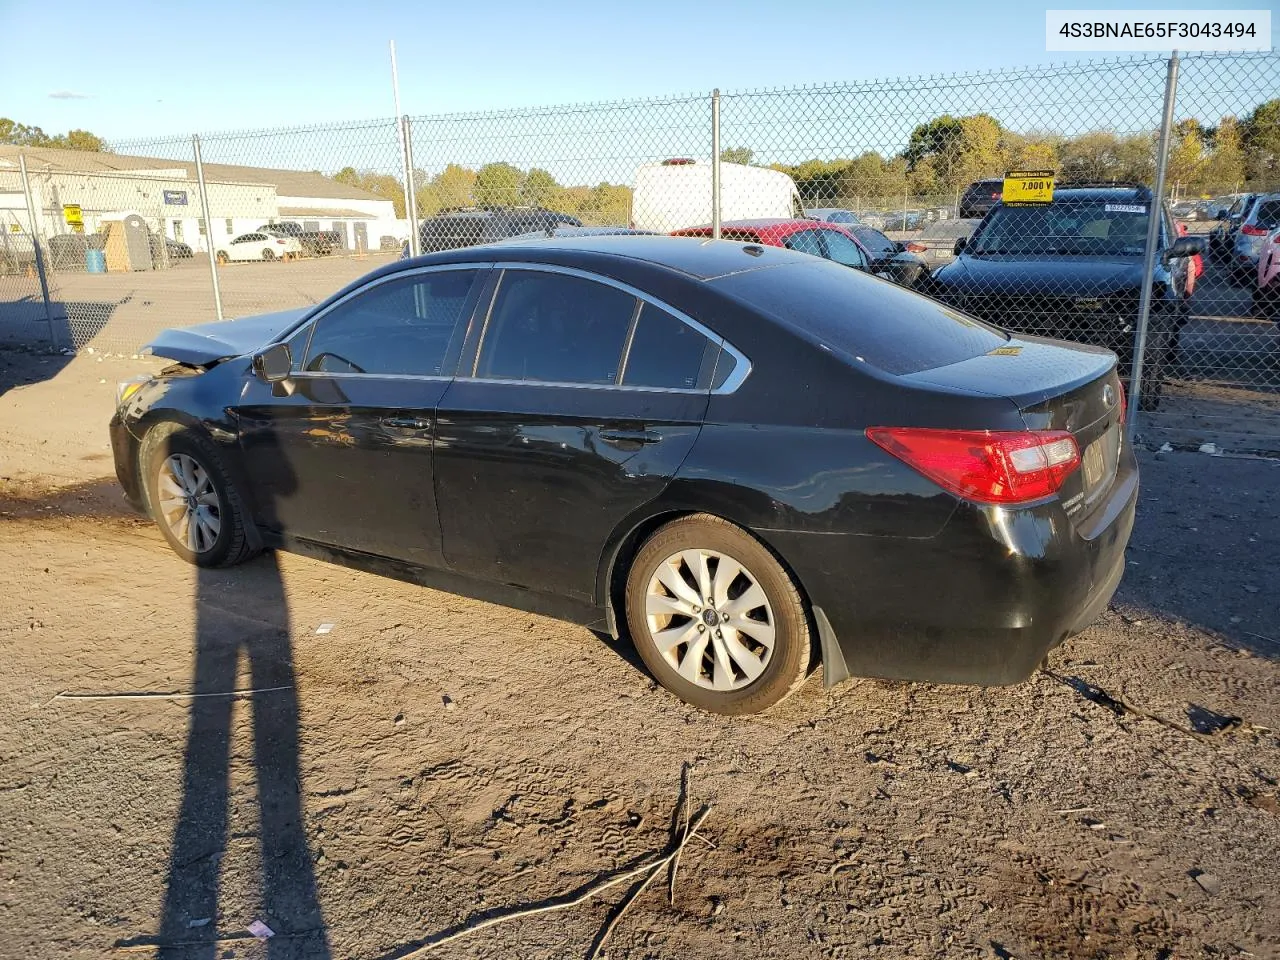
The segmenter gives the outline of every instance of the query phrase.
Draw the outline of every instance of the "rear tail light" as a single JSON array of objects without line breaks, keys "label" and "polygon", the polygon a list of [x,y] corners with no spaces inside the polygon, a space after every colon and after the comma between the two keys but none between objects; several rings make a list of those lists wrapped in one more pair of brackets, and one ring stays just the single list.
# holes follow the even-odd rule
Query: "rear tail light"
[{"label": "rear tail light", "polygon": [[1119,421],[1122,425],[1127,421],[1127,396],[1123,381],[1118,381],[1119,391],[1119,411],[1120,409]]},{"label": "rear tail light", "polygon": [[927,245],[916,242],[911,242],[906,245],[906,251],[914,253],[923,253],[928,249]]},{"label": "rear tail light", "polygon": [[276,239],[275,243],[276,242],[279,245],[285,245],[286,241],[283,239]]},{"label": "rear tail light", "polygon": [[1269,232],[1264,228],[1252,225],[1243,225],[1240,229],[1241,233],[1248,236],[1264,236]]},{"label": "rear tail light", "polygon": [[980,431],[913,428],[873,427],[866,430],[868,439],[950,492],[975,502],[1006,505],[1029,502],[1056,494],[1065,480],[1080,464],[1080,453],[1074,437],[1066,431]]}]

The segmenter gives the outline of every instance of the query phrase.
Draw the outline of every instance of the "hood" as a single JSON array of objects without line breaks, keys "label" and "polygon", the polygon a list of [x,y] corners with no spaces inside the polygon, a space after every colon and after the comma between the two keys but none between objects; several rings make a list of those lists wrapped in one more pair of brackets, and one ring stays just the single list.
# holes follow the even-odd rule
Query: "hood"
[{"label": "hood", "polygon": [[[971,293],[1025,295],[1032,294],[1090,296],[1102,296],[1139,287],[1144,273],[1141,258],[1115,257],[1043,257],[1034,259],[1005,256],[975,256],[965,253],[933,273],[933,282],[940,291]],[[1157,278],[1162,268],[1157,264]]]},{"label": "hood", "polygon": [[152,341],[143,348],[144,352],[194,365],[207,365],[225,359],[250,353],[269,342],[273,337],[315,308],[305,307],[237,319],[164,330]]}]

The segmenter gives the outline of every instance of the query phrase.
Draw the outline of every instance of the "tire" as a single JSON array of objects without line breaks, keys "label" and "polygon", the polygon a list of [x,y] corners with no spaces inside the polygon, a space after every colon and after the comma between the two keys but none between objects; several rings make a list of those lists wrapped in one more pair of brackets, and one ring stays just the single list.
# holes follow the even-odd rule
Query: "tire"
[{"label": "tire", "polygon": [[[149,512],[172,549],[185,561],[201,567],[226,567],[242,563],[256,554],[246,534],[247,512],[222,459],[210,439],[177,424],[163,423],[151,428],[143,438],[139,452],[139,460]],[[189,492],[203,511],[195,522],[191,510],[179,503]],[[185,509],[186,521],[177,513]],[[210,526],[217,527],[211,536]]]},{"label": "tire", "polygon": [[228,254],[224,251],[218,251],[216,255],[216,260],[219,265],[226,265],[229,261]]},{"label": "tire", "polygon": [[270,248],[262,250],[262,259],[265,261],[272,261],[276,259],[274,252]]},{"label": "tire", "polygon": [[[797,690],[806,678],[813,651],[813,637],[806,608],[795,582],[770,550],[739,527],[712,515],[698,514],[673,521],[657,530],[639,549],[628,571],[625,589],[626,622],[637,650],[654,677],[668,690],[694,707],[724,715],[744,715],[765,711]],[[706,578],[712,588],[712,605],[704,607],[707,591],[700,587],[693,565],[705,560]],[[689,640],[675,642],[665,654],[655,636],[668,630]],[[732,605],[752,593],[763,601],[750,608]],[[717,583],[716,579],[729,573],[726,560],[739,568],[730,581]],[[648,614],[651,607],[679,612]],[[733,629],[732,623],[750,623],[746,630]],[[771,625],[772,648],[766,644]],[[753,679],[748,674],[762,667]]]}]

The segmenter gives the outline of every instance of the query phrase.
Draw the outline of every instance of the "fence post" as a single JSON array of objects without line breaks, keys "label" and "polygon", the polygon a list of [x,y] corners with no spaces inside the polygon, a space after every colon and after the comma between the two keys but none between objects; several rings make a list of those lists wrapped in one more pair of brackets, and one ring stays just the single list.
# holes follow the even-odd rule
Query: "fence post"
[{"label": "fence post", "polygon": [[224,318],[217,268],[215,245],[213,241],[213,225],[209,205],[203,167],[200,140],[198,135],[192,135],[193,147],[201,208],[205,225],[205,238],[208,251],[216,318],[221,322]]},{"label": "fence post", "polygon": [[717,87],[712,93],[711,107],[712,117],[712,238],[718,240],[722,237],[721,214],[721,196],[720,93]]},{"label": "fence post", "polygon": [[1127,425],[1128,439],[1132,443],[1136,432],[1142,389],[1142,376],[1150,313],[1154,270],[1161,223],[1161,215],[1168,161],[1168,151],[1175,104],[1179,65],[1178,53],[1174,50],[1169,60],[1161,125],[1157,151],[1154,190],[1149,215],[1134,353],[1130,380],[1129,421]]},{"label": "fence post", "polygon": [[408,114],[400,118],[400,130],[402,141],[402,158],[404,177],[405,208],[410,230],[409,237],[410,254],[417,257],[420,253],[420,240],[418,232],[416,209],[416,196],[413,171],[413,157],[411,135],[411,122]]},{"label": "fence post", "polygon": [[41,233],[37,211],[30,185],[26,161],[25,153],[19,153],[21,179],[27,208],[36,269],[39,279],[46,320],[48,324],[50,345],[56,350],[62,347],[54,318],[41,241]]}]

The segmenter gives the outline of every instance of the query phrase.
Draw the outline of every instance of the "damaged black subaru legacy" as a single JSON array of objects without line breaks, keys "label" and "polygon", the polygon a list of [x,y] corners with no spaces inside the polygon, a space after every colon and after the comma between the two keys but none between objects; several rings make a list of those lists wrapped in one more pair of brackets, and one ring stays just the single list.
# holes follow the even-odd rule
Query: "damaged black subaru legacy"
[{"label": "damaged black subaru legacy", "polygon": [[1113,352],[1031,336],[1016,336],[887,282],[804,253],[727,241],[632,236],[553,239],[437,253],[384,266],[307,310],[171,330],[152,343],[152,352],[179,361],[159,376],[125,384],[110,428],[118,476],[132,504],[153,517],[176,554],[202,567],[238,564],[264,549],[283,548],[564,619],[631,639],[657,680],[692,705],[730,715],[764,710],[797,689],[820,657],[828,686],[851,675],[979,684],[1012,684],[1027,678],[1049,650],[1099,615],[1122,577],[1138,487],[1135,458],[1123,435],[1124,401]]}]

